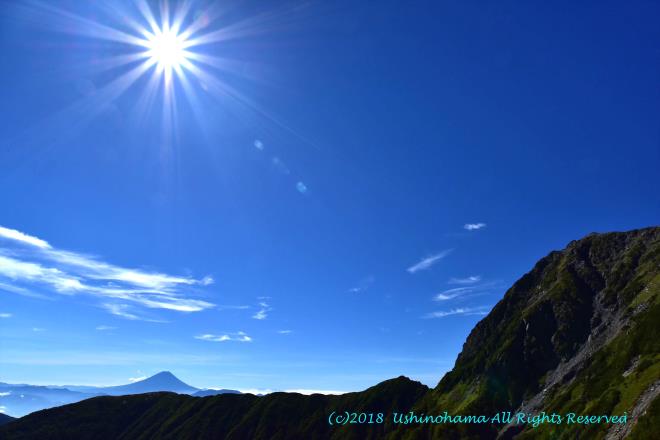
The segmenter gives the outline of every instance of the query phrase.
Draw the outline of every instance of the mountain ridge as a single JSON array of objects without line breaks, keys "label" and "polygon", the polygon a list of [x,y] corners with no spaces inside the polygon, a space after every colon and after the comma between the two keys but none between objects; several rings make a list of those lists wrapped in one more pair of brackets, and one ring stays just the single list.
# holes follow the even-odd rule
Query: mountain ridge
[{"label": "mountain ridge", "polygon": [[0,414],[0,425],[3,425],[12,421],[16,419],[15,418],[5,414],[1,413]]},{"label": "mountain ridge", "polygon": [[4,407],[5,411],[15,416],[23,416],[32,412],[76,402],[94,397],[107,395],[114,396],[137,394],[152,392],[173,392],[201,397],[226,393],[241,394],[238,390],[225,389],[211,390],[197,388],[187,384],[179,379],[172,373],[168,371],[162,371],[147,378],[127,384],[114,386],[79,386],[75,385],[57,386],[0,383],[0,406]]},{"label": "mountain ridge", "polygon": [[168,391],[185,394],[191,394],[200,390],[200,389],[189,385],[179,379],[169,371],[162,371],[144,379],[128,384],[116,386],[98,388],[99,391],[105,394],[116,395],[137,394],[162,391]]}]

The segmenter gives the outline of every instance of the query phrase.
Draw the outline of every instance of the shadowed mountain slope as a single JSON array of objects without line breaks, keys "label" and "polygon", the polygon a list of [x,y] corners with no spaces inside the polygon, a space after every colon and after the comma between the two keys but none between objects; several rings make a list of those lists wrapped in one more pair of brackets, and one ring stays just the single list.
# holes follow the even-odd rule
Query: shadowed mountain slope
[{"label": "shadowed mountain slope", "polygon": [[15,420],[14,418],[5,414],[0,413],[0,425],[3,425],[12,421]]},{"label": "shadowed mountain slope", "polygon": [[429,390],[425,385],[400,377],[379,384],[359,393],[350,393],[339,396],[316,395],[308,396],[295,393],[274,393],[260,397],[249,394],[229,394],[200,398],[170,393],[153,393],[116,397],[97,397],[81,402],[31,414],[12,423],[11,429],[0,431],[0,438],[83,439],[212,439],[225,438],[240,439],[339,438],[372,439],[382,438],[392,427],[388,425],[353,425],[334,429],[326,423],[329,412],[350,409],[388,412],[411,406]]}]

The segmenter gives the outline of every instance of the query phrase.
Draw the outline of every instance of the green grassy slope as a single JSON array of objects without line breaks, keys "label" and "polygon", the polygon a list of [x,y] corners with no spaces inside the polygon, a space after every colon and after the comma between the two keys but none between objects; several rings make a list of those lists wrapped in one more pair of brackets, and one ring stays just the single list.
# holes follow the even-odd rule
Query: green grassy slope
[{"label": "green grassy slope", "polygon": [[[441,409],[459,413],[492,414],[502,410],[516,411],[521,409],[562,413],[613,414],[632,413],[640,396],[660,379],[660,227],[624,233],[594,234],[572,243],[562,252],[553,252],[543,259],[511,288],[488,316],[477,325],[468,338],[454,368],[416,407],[421,411],[433,412]],[[588,427],[560,425],[544,425],[535,429],[526,429],[518,438],[575,438],[577,433],[593,438],[603,438],[610,427],[603,424]],[[465,427],[435,429],[434,433],[448,435],[452,432],[465,436],[474,433],[489,437],[495,437],[502,427],[486,426],[465,431]],[[412,432],[400,432],[413,437]]]}]

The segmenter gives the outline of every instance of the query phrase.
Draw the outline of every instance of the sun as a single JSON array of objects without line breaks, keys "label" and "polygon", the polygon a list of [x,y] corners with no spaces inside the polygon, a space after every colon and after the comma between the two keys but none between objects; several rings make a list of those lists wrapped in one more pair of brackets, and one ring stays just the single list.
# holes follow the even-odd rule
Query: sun
[{"label": "sun", "polygon": [[186,63],[189,54],[186,50],[187,44],[186,40],[171,29],[158,30],[155,34],[148,34],[145,46],[148,48],[146,55],[150,58],[152,62],[156,63],[159,70],[168,73],[174,70],[179,70],[182,65]]},{"label": "sun", "polygon": [[177,125],[178,107],[182,97],[190,104],[200,119],[204,116],[199,110],[202,94],[209,95],[226,103],[234,103],[250,109],[256,108],[242,93],[224,79],[226,73],[241,78],[244,73],[243,64],[224,56],[218,56],[224,43],[258,33],[252,19],[243,19],[235,23],[219,24],[223,8],[194,0],[132,0],[128,2],[103,2],[103,15],[109,11],[107,24],[67,10],[55,8],[44,2],[28,2],[38,17],[48,17],[48,25],[56,31],[98,41],[108,45],[108,54],[93,62],[93,71],[117,73],[104,84],[97,87],[95,93],[85,97],[85,107],[101,108],[124,94],[137,83],[143,87],[131,95],[136,98],[134,112],[141,117],[157,107],[162,116],[163,137],[171,138]]}]

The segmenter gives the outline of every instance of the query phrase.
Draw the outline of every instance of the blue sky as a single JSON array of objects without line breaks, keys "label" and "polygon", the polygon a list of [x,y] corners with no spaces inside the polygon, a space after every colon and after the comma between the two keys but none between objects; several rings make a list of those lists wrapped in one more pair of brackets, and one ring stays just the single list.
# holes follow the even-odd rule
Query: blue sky
[{"label": "blue sky", "polygon": [[[660,108],[658,3],[582,2],[500,2],[486,6],[475,2],[225,2],[193,1],[180,29],[196,25],[182,75],[168,75],[168,66],[152,54],[132,59],[150,48],[139,28],[151,29],[137,2],[13,2],[0,5],[0,299],[0,381],[42,384],[118,384],[167,369],[194,386],[251,389],[358,390],[403,373],[432,386],[450,369],[470,329],[539,258],[590,232],[625,230],[659,223]],[[158,5],[151,3],[156,26],[162,25]],[[173,17],[181,4],[170,4]]]}]

